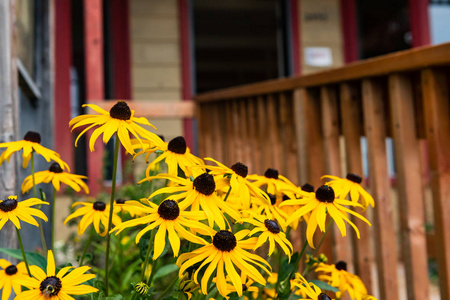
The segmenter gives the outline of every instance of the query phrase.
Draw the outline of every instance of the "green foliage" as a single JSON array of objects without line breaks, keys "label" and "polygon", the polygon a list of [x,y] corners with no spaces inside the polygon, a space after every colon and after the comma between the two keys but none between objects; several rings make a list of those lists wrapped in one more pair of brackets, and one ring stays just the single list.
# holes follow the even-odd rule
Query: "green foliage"
[{"label": "green foliage", "polygon": [[[47,263],[46,258],[41,255],[37,253],[31,252],[25,252],[26,257],[29,264],[30,265],[35,265],[45,270],[47,266]],[[23,259],[21,250],[20,249],[16,249],[0,248],[0,252],[2,252],[14,258],[21,260]]]}]

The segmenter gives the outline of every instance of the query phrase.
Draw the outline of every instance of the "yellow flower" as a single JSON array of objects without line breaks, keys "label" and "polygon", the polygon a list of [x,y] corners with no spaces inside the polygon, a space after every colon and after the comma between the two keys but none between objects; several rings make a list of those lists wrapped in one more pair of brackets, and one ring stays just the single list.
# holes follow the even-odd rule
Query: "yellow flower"
[{"label": "yellow flower", "polygon": [[248,167],[242,163],[238,162],[229,168],[217,161],[211,158],[205,158],[205,160],[214,162],[217,166],[202,165],[203,168],[211,171],[208,173],[214,176],[218,185],[218,189],[226,188],[225,192],[227,191],[229,186],[231,186],[231,194],[233,194],[234,198],[240,200],[243,209],[250,209],[251,197],[257,197],[264,201],[269,201],[268,196],[257,186],[254,183],[247,180],[248,171]]},{"label": "yellow flower", "polygon": [[[245,292],[258,293],[259,289],[258,287],[254,286],[252,286],[254,282],[252,279],[248,278],[248,276],[242,273],[240,277],[242,285],[242,291]],[[229,293],[236,292],[238,292],[237,291],[234,285],[228,283],[232,282],[229,275],[226,276],[227,284],[227,288],[229,292]],[[216,276],[213,280],[214,283],[217,283],[217,278]],[[245,297],[246,300],[249,297]]]},{"label": "yellow flower", "polygon": [[145,228],[138,233],[136,237],[136,243],[138,243],[142,236],[147,232],[151,230],[157,230],[153,243],[154,249],[153,260],[157,259],[161,254],[165,247],[166,231],[175,257],[179,255],[180,241],[179,235],[184,238],[194,243],[206,245],[206,241],[183,228],[188,227],[197,231],[203,234],[214,234],[215,231],[198,221],[206,218],[203,212],[196,212],[186,211],[186,206],[180,205],[175,201],[171,200],[164,200],[159,206],[143,198],[148,206],[144,206],[140,203],[136,201],[129,201],[144,211],[147,215],[142,217],[127,221],[115,227],[111,232],[117,231],[116,235],[127,228],[144,224],[148,224]]},{"label": "yellow flower", "polygon": [[269,201],[263,200],[259,198],[254,198],[252,201],[252,206],[251,211],[258,215],[265,215],[269,219],[275,219],[285,232],[288,223],[285,222],[289,216],[285,213],[279,205],[283,202],[281,197],[277,198],[275,195],[268,193]]},{"label": "yellow flower", "polygon": [[[295,293],[295,294],[301,296],[299,297],[303,297],[299,299],[305,299],[305,300],[309,299],[314,300],[331,300],[326,294],[322,293],[322,291],[313,283],[308,282],[300,273],[296,273],[295,278],[291,280],[291,289],[293,289],[298,288],[298,289]],[[309,298],[304,298],[307,297]]]},{"label": "yellow flower", "polygon": [[135,153],[130,139],[129,132],[137,139],[141,142],[141,138],[145,138],[156,144],[161,142],[159,137],[143,128],[139,124],[147,125],[156,129],[153,125],[149,123],[147,119],[142,117],[138,118],[134,116],[134,110],[131,110],[125,101],[119,101],[108,112],[93,104],[88,104],[82,105],[90,108],[101,115],[90,115],[90,114],[78,116],[74,118],[69,122],[69,126],[72,126],[72,130],[81,126],[90,125],[78,135],[74,145],[77,146],[78,139],[86,132],[93,127],[100,126],[94,130],[90,138],[89,145],[91,153],[94,149],[95,140],[103,133],[103,142],[106,144],[111,138],[114,133],[117,133],[117,136],[128,153],[133,154]]},{"label": "yellow flower", "polygon": [[281,190],[286,189],[287,186],[292,186],[293,184],[285,177],[279,174],[278,170],[270,168],[265,171],[264,176],[257,175],[253,174],[248,176],[248,179],[254,180],[253,184],[258,187],[265,185],[267,185],[267,193],[274,194],[272,195],[277,195]]},{"label": "yellow flower", "polygon": [[[55,190],[59,191],[61,182],[68,185],[78,193],[82,187],[86,194],[89,194],[89,189],[85,182],[81,179],[85,179],[88,177],[80,175],[72,174],[64,172],[58,163],[52,163],[48,171],[41,171],[35,173],[35,181],[36,185],[43,183],[47,183],[52,182]],[[33,186],[33,178],[30,174],[24,181],[21,188],[23,194],[30,190]]]},{"label": "yellow flower", "polygon": [[200,285],[194,281],[193,277],[194,275],[194,273],[191,274],[191,276],[187,273],[185,273],[183,277],[180,280],[179,285],[179,289],[182,291],[186,294],[187,294],[188,300],[190,300],[192,297],[194,291],[200,288]]},{"label": "yellow flower", "polygon": [[52,252],[50,249],[48,252],[47,264],[47,268],[46,272],[37,266],[30,266],[30,271],[34,278],[28,277],[22,277],[17,281],[24,286],[30,289],[19,294],[15,299],[18,300],[73,300],[75,299],[68,294],[77,295],[82,295],[97,292],[98,289],[88,285],[80,284],[96,277],[94,274],[83,274],[91,268],[87,266],[76,268],[71,267],[71,266],[63,268],[56,274],[54,257]]},{"label": "yellow flower", "polygon": [[195,178],[193,182],[188,179],[185,179],[167,174],[159,174],[156,176],[148,177],[138,183],[140,183],[146,180],[165,178],[170,180],[179,186],[164,187],[154,192],[148,199],[160,194],[173,194],[168,197],[169,199],[177,201],[185,199],[179,203],[184,207],[188,207],[191,206],[191,211],[195,212],[200,211],[200,207],[206,214],[210,228],[212,228],[216,222],[220,229],[225,229],[226,220],[223,213],[226,213],[236,220],[240,218],[240,214],[233,208],[217,196],[216,191],[216,185],[213,176],[207,173],[203,173]]},{"label": "yellow flower", "polygon": [[31,198],[23,201],[17,202],[17,196],[10,196],[5,200],[0,200],[0,230],[2,229],[5,223],[9,220],[11,220],[17,229],[21,228],[19,219],[33,225],[39,227],[39,225],[33,217],[34,216],[38,217],[42,219],[47,223],[48,219],[44,213],[38,209],[32,208],[30,206],[42,204],[48,205],[49,203],[43,201],[37,198]]},{"label": "yellow flower", "polygon": [[164,160],[168,167],[168,174],[174,176],[178,176],[178,167],[185,172],[186,176],[196,176],[204,171],[196,169],[197,171],[191,169],[192,166],[200,165],[203,164],[203,160],[192,154],[186,144],[184,137],[179,136],[166,143],[161,143],[153,147],[147,147],[142,151],[136,154],[134,157],[147,152],[146,161],[148,160],[148,155],[158,150],[162,151],[164,152],[154,159],[148,166],[146,170],[146,177],[150,176],[150,171],[159,163]]},{"label": "yellow flower", "polygon": [[263,285],[266,283],[265,279],[253,265],[255,265],[268,273],[270,273],[266,266],[270,269],[270,265],[263,259],[257,255],[248,252],[244,250],[253,248],[257,238],[242,239],[249,234],[249,230],[243,230],[235,234],[230,231],[220,230],[214,236],[212,243],[195,250],[189,253],[185,253],[180,256],[177,261],[177,265],[180,266],[179,274],[179,278],[182,278],[186,269],[196,264],[202,262],[194,274],[194,279],[198,284],[198,274],[202,268],[207,267],[201,280],[201,292],[207,296],[208,282],[212,274],[216,271],[216,285],[220,294],[225,297],[230,291],[227,285],[226,275],[230,277],[231,282],[239,296],[242,296],[243,288],[241,278],[234,267],[237,266],[241,272],[241,276],[246,275],[250,279],[255,281]]},{"label": "yellow flower", "polygon": [[19,264],[15,265],[11,264],[11,263],[4,259],[0,259],[0,266],[3,270],[0,270],[0,289],[2,289],[2,295],[1,300],[8,300],[12,290],[13,289],[16,295],[21,293],[21,284],[16,281],[22,276],[27,276],[27,272],[26,267],[24,262],[20,262]]},{"label": "yellow flower", "polygon": [[349,201],[343,199],[335,198],[334,190],[330,186],[324,185],[317,189],[316,193],[308,193],[304,198],[296,200],[287,200],[280,204],[280,206],[289,205],[301,205],[303,206],[299,209],[288,218],[287,223],[288,224],[307,213],[311,212],[307,226],[307,239],[310,246],[314,249],[313,240],[313,236],[318,225],[321,231],[325,233],[325,222],[328,214],[336,223],[343,237],[346,236],[346,227],[344,220],[353,227],[356,233],[358,238],[360,238],[359,230],[354,223],[349,220],[347,213],[349,213],[359,218],[368,224],[371,225],[368,220],[359,214],[343,206],[343,205],[360,206],[359,204]]},{"label": "yellow flower", "polygon": [[271,256],[275,248],[275,242],[278,243],[290,260],[293,250],[292,244],[286,239],[285,233],[281,231],[281,229],[276,221],[268,219],[263,216],[252,213],[251,214],[253,218],[243,218],[238,222],[246,222],[256,226],[249,234],[251,236],[259,232],[262,232],[258,238],[257,242],[252,250],[255,250],[260,247],[269,239],[269,250],[268,255]]},{"label": "yellow flower", "polygon": [[338,198],[346,198],[349,193],[350,195],[350,199],[357,204],[360,198],[362,206],[366,209],[370,205],[374,208],[374,200],[372,196],[367,192],[364,189],[361,185],[362,179],[361,177],[357,175],[352,173],[348,173],[346,178],[341,178],[336,176],[326,175],[321,177],[320,179],[327,178],[332,180],[326,183],[326,184],[332,187],[336,192]]},{"label": "yellow flower", "polygon": [[[95,230],[98,234],[102,236],[106,236],[107,232],[109,217],[110,205],[100,201],[97,201],[93,203],[81,202],[75,202],[72,207],[79,205],[83,205],[83,206],[67,217],[64,222],[64,226],[69,220],[81,216],[83,216],[79,223],[77,227],[78,234],[82,235],[89,225],[93,224]],[[122,222],[120,218],[117,214],[120,208],[114,207],[112,221],[113,225],[118,225]],[[102,224],[104,228],[103,232],[100,231],[100,224]]]},{"label": "yellow flower", "polygon": [[3,143],[0,143],[0,148],[7,148],[0,156],[0,166],[6,159],[9,163],[10,158],[13,153],[23,149],[23,155],[22,153],[23,161],[23,168],[27,167],[33,151],[45,158],[48,163],[52,160],[57,162],[64,168],[70,171],[69,167],[65,162],[60,159],[60,155],[56,152],[40,145],[41,139],[40,134],[32,131],[28,131],[25,135],[23,140]]},{"label": "yellow flower", "polygon": [[364,296],[368,296],[367,291],[364,284],[358,276],[351,273],[347,272],[347,265],[344,261],[340,261],[335,264],[330,265],[322,263],[316,268],[315,272],[320,272],[324,273],[318,276],[319,280],[326,282],[332,286],[338,288],[340,291],[335,294],[339,298],[347,291],[351,299],[362,300]]},{"label": "yellow flower", "polygon": [[144,209],[142,209],[142,207],[130,204],[131,203],[135,201],[131,200],[132,202],[129,200],[120,199],[116,199],[115,202],[114,207],[117,207],[119,210],[119,212],[124,212],[128,213],[132,217],[138,216],[142,216],[146,214]]}]

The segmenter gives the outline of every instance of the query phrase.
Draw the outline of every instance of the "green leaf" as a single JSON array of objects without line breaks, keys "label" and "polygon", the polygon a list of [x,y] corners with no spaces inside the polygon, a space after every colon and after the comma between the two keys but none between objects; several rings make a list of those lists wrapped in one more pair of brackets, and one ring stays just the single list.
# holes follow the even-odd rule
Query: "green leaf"
[{"label": "green leaf", "polygon": [[335,292],[339,292],[339,289],[328,284],[322,281],[318,280],[310,280],[309,282],[313,283],[322,290],[325,290]]},{"label": "green leaf", "polygon": [[[41,255],[37,253],[31,252],[25,252],[26,257],[29,265],[35,265],[45,270],[47,265],[46,258]],[[20,249],[16,249],[0,248],[0,252],[2,252],[6,254],[7,255],[20,260],[24,260],[23,259],[22,253]]]},{"label": "green leaf", "polygon": [[176,271],[177,269],[178,271],[178,266],[175,264],[168,264],[170,265],[166,265],[157,270],[153,278],[155,280],[162,277],[166,276],[171,273]]},{"label": "green leaf", "polygon": [[118,294],[114,295],[106,297],[106,300],[122,300],[124,299],[122,295]]}]

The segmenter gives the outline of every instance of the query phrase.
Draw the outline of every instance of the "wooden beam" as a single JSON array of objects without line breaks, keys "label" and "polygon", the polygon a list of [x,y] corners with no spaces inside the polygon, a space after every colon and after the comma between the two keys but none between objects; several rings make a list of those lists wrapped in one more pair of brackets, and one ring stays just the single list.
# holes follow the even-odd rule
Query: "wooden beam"
[{"label": "wooden beam", "polygon": [[[147,101],[143,100],[137,101],[127,101],[127,102],[131,109],[135,111],[135,117],[160,118],[193,118],[195,115],[195,104],[191,101],[155,101],[151,100]],[[104,109],[105,110],[109,111],[113,105],[115,105],[118,100],[108,100],[100,102],[96,101],[91,103]]]},{"label": "wooden beam", "polygon": [[235,98],[248,97],[266,94],[272,94],[298,88],[332,84],[364,78],[373,77],[394,73],[411,71],[426,67],[435,66],[450,65],[450,43],[447,43],[439,45],[415,48],[410,50],[401,51],[378,57],[352,63],[346,66],[312,74],[284,79],[277,79],[205,93],[195,96],[196,102],[204,102]]}]

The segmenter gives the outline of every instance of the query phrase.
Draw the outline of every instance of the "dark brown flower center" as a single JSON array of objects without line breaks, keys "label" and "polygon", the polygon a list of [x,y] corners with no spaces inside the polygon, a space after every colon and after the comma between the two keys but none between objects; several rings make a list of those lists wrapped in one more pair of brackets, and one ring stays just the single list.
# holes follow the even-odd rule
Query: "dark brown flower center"
[{"label": "dark brown flower center", "polygon": [[115,200],[116,204],[125,204],[126,200],[122,199],[117,199]]},{"label": "dark brown flower center", "polygon": [[185,138],[181,136],[178,136],[170,141],[168,144],[168,150],[174,153],[179,154],[185,154],[187,149]]},{"label": "dark brown flower center", "polygon": [[282,200],[283,201],[290,200],[289,196],[285,195],[283,195]]},{"label": "dark brown flower center", "polygon": [[9,198],[5,200],[4,199],[1,203],[0,201],[0,210],[4,211],[2,212],[7,212],[12,211],[16,208],[18,204],[17,200]]},{"label": "dark brown flower center", "polygon": [[159,205],[158,209],[158,213],[161,217],[162,218],[166,220],[174,220],[179,216],[180,212],[179,206],[178,206],[177,202],[176,202],[172,200],[165,200]]},{"label": "dark brown flower center", "polygon": [[317,299],[318,300],[331,300],[331,298],[327,295],[324,293],[320,293]]},{"label": "dark brown flower center", "polygon": [[25,135],[23,139],[27,141],[28,141],[40,144],[41,141],[41,137],[39,133],[31,131],[28,131]]},{"label": "dark brown flower center", "polygon": [[322,185],[322,186],[318,188],[315,194],[317,200],[321,202],[330,203],[332,203],[333,202],[335,198],[335,194],[333,189],[329,186],[325,185]]},{"label": "dark brown flower center", "polygon": [[9,266],[5,269],[5,273],[8,275],[13,275],[17,273],[18,271],[17,267],[15,265],[11,265]]},{"label": "dark brown flower center", "polygon": [[121,120],[129,120],[131,117],[131,111],[129,107],[125,101],[118,101],[110,110],[110,116],[113,118]]},{"label": "dark brown flower center", "polygon": [[248,167],[245,165],[239,162],[238,162],[232,166],[231,167],[232,170],[238,175],[244,178],[248,175]]},{"label": "dark brown flower center", "polygon": [[342,270],[347,271],[347,263],[343,261],[340,261],[336,263],[335,266],[337,270]]},{"label": "dark brown flower center", "polygon": [[196,177],[193,182],[194,189],[200,193],[201,193],[208,196],[214,193],[216,187],[215,182],[213,176],[207,173],[205,173]]},{"label": "dark brown flower center", "polygon": [[57,163],[52,163],[49,169],[50,172],[57,173],[62,173],[63,171],[59,164]]},{"label": "dark brown flower center", "polygon": [[360,184],[362,182],[362,178],[360,176],[353,173],[348,173],[346,177],[346,179],[347,179],[358,184]]},{"label": "dark brown flower center", "polygon": [[276,196],[272,194],[268,193],[267,194],[269,197],[271,204],[271,205],[275,205],[276,203]]},{"label": "dark brown flower center", "polygon": [[266,219],[264,222],[265,227],[272,233],[277,234],[281,231],[281,230],[277,222],[273,220]]},{"label": "dark brown flower center", "polygon": [[58,277],[54,276],[49,276],[41,282],[40,286],[40,290],[45,297],[50,298],[51,296],[55,296],[58,294],[62,287],[62,285],[61,281]]},{"label": "dark brown flower center", "polygon": [[213,239],[213,245],[219,250],[225,252],[229,252],[235,248],[237,244],[237,241],[233,233],[229,231],[225,230],[219,230],[215,235]]},{"label": "dark brown flower center", "polygon": [[279,175],[279,174],[278,170],[270,168],[268,168],[265,172],[264,176],[267,178],[278,179]]},{"label": "dark brown flower center", "polygon": [[248,288],[247,287],[245,284],[242,284],[242,291],[245,292],[246,292]]},{"label": "dark brown flower center", "polygon": [[312,193],[310,192],[314,192],[314,188],[311,184],[307,183],[305,183],[305,184],[301,186],[302,191],[308,192]]},{"label": "dark brown flower center", "polygon": [[105,203],[100,201],[96,201],[93,205],[94,210],[100,211],[104,211],[106,209],[106,205]]}]

